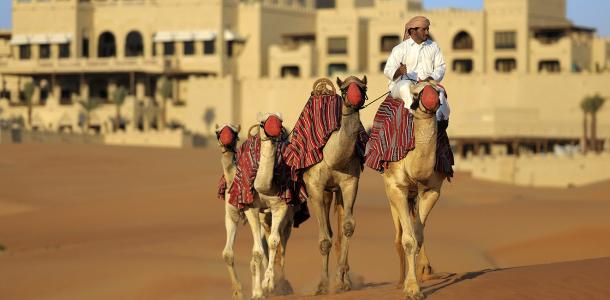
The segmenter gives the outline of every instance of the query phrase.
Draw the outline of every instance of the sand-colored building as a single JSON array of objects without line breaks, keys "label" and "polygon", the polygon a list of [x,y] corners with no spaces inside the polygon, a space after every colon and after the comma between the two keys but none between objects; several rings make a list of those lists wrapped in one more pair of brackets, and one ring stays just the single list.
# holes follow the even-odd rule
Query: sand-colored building
[{"label": "sand-colored building", "polygon": [[[338,0],[332,1],[286,0],[13,0],[13,26],[11,32],[0,32],[0,74],[2,85],[3,118],[25,114],[23,87],[26,82],[33,81],[35,85],[32,127],[41,130],[80,130],[83,125],[82,109],[78,101],[95,99],[104,104],[92,112],[90,126],[110,134],[116,107],[111,103],[113,91],[122,85],[130,93],[120,112],[127,131],[136,134],[160,127],[162,101],[157,88],[160,76],[171,78],[172,90],[167,109],[167,123],[208,135],[214,123],[233,122],[247,125],[256,122],[256,112],[282,111],[289,127],[294,123],[317,77],[351,74],[368,76],[370,97],[374,98],[386,91],[387,81],[381,71],[392,48],[402,40],[404,22],[414,15],[427,15],[432,21],[431,34],[444,53],[448,71],[444,83],[448,89],[452,106],[451,136],[460,152],[468,151],[515,152],[523,146],[542,152],[556,144],[577,143],[582,134],[582,114],[578,105],[584,97],[596,93],[610,97],[610,39],[595,36],[595,29],[577,26],[566,19],[566,0],[485,0],[483,10],[442,9],[424,11],[421,0]],[[606,107],[598,115],[598,137],[610,139],[610,110]],[[372,124],[374,105],[361,113],[365,126]]]}]

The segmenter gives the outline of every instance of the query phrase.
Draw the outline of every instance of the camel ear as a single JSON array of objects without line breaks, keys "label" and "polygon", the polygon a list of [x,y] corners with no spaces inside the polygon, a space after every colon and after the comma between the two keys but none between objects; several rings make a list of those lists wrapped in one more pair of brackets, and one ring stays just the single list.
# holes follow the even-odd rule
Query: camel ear
[{"label": "camel ear", "polygon": [[238,125],[237,128],[237,132],[238,134],[241,130],[241,125]]},{"label": "camel ear", "polygon": [[367,78],[365,74],[362,80],[362,81],[366,86],[367,82]]},{"label": "camel ear", "polygon": [[337,83],[340,88],[343,84],[343,82],[339,79],[341,78],[337,77]]}]

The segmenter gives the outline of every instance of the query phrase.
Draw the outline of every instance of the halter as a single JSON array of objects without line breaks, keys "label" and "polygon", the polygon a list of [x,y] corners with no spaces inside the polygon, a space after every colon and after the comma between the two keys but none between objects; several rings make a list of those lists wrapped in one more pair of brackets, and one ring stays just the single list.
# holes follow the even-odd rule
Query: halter
[{"label": "halter", "polygon": [[[232,152],[236,153],[236,146],[239,139],[238,133],[234,129],[229,126],[224,126],[215,132],[219,147],[221,147],[221,153],[223,154],[227,152]],[[228,127],[234,134],[234,138],[231,144],[224,146],[220,141],[220,135],[221,131],[226,127]]]},{"label": "halter", "polygon": [[346,116],[348,116],[353,114],[361,110],[367,106],[364,105],[360,105],[362,106],[357,107],[351,104],[347,99],[347,90],[352,83],[356,84],[362,94],[364,94],[364,100],[363,104],[368,100],[367,89],[366,85],[361,84],[357,82],[350,81],[342,87],[340,87],[342,101],[345,106],[353,110],[351,113],[343,114],[341,115]]}]

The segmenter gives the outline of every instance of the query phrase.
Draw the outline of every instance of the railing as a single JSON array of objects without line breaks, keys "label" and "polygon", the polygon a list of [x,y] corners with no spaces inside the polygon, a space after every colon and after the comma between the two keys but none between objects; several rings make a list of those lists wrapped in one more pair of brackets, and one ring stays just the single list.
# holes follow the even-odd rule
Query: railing
[{"label": "railing", "polygon": [[77,72],[98,71],[102,72],[115,71],[119,71],[128,72],[132,71],[145,72],[161,72],[170,70],[175,71],[194,71],[219,72],[221,61],[219,57],[154,57],[150,58],[140,57],[128,57],[122,58],[112,57],[110,58],[78,58],[56,59],[36,59],[28,60],[6,59],[0,59],[0,65],[9,72],[13,72],[18,73],[23,72],[27,73],[48,72]]}]

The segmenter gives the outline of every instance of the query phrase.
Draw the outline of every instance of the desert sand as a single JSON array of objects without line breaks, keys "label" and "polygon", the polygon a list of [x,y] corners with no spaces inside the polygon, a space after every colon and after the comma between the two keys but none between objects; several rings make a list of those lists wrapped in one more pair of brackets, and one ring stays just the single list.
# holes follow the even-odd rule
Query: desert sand
[{"label": "desert sand", "polygon": [[[221,171],[218,149],[181,150],[78,145],[0,145],[0,245],[5,248],[0,254],[0,299],[230,299],[230,284],[221,254],[225,241],[223,203],[216,198],[216,187]],[[424,291],[428,299],[610,299],[610,182],[563,190],[518,187],[475,180],[459,172],[451,183],[445,185],[441,199],[431,214],[426,231],[429,255],[435,271],[446,273],[446,278],[425,282]],[[362,177],[355,212],[356,230],[350,246],[351,276],[355,286],[355,291],[310,299],[401,299],[401,293],[394,286],[398,278],[397,259],[393,244],[393,227],[380,176],[367,168]],[[317,243],[317,224],[311,219],[294,232],[288,245],[287,275],[295,291],[294,295],[275,299],[309,299],[318,281],[321,261]],[[248,267],[252,243],[249,229],[243,225],[239,230],[235,247],[237,268],[246,296],[250,294],[250,273]]]}]

